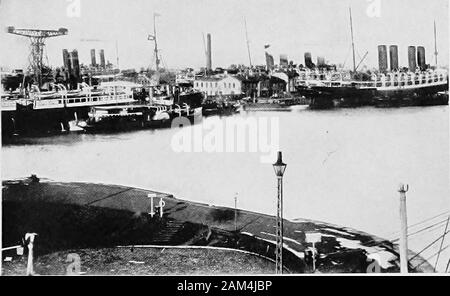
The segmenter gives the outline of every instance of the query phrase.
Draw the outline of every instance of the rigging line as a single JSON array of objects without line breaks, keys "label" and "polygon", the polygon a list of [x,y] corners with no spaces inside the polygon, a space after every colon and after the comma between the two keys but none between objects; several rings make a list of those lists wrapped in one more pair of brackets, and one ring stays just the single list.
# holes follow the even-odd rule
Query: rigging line
[{"label": "rigging line", "polygon": [[422,253],[433,245],[449,232],[450,232],[450,231],[447,231],[447,232],[440,236],[438,238],[428,245],[418,253],[409,260],[410,261],[417,257]]},{"label": "rigging line", "polygon": [[449,244],[445,246],[440,251],[436,252],[432,255],[426,259],[428,261],[434,257],[439,255],[440,252],[442,253],[442,251],[444,251],[448,248],[450,247],[450,244]]},{"label": "rigging line", "polygon": [[[414,236],[417,234],[421,234],[419,233],[425,232],[425,234],[431,232],[438,230],[440,229],[438,228],[444,227],[440,224],[442,224],[446,221],[442,221],[437,224],[433,225],[432,225],[426,228],[420,230],[413,233],[409,233],[407,234],[407,238],[412,240],[418,238],[418,237],[420,238],[422,236]],[[400,238],[396,237],[388,240],[391,241],[389,242],[395,243],[399,241],[399,239]]]},{"label": "rigging line", "polygon": [[[381,241],[377,241],[373,239],[365,242],[360,241],[360,242],[362,246],[371,248],[378,247],[382,247],[386,249],[386,250],[390,252],[399,253],[393,249],[392,250],[392,246],[390,246],[391,242],[387,240]],[[326,255],[333,255],[337,254],[346,253],[354,251],[355,250],[351,249],[349,250],[345,250],[329,253]],[[409,260],[412,260],[420,255],[420,252],[413,257]],[[420,251],[423,252],[423,251],[424,250]]]},{"label": "rigging line", "polygon": [[[434,268],[436,271],[436,267],[442,250],[442,246],[444,242],[445,238],[445,235],[442,238],[442,240],[440,246],[439,252],[438,252]],[[450,215],[447,220],[446,226],[444,232],[445,233],[447,232],[448,227],[450,220]]]},{"label": "rigging line", "polygon": [[[416,223],[409,226],[408,225],[408,229],[424,223],[434,219],[436,218],[447,214],[450,213],[450,211],[446,211],[442,213],[432,217],[426,219],[422,221]],[[399,231],[395,231],[388,234],[385,236],[388,236],[399,233]]]},{"label": "rigging line", "polygon": [[416,226],[423,223],[434,219],[435,218],[448,214],[450,214],[450,211],[446,211],[442,213],[430,218],[424,220],[420,222],[418,222],[409,226],[409,228],[412,227]]},{"label": "rigging line", "polygon": [[[407,235],[407,237],[411,237],[412,236],[420,233],[426,230],[430,230],[431,231],[430,227],[431,228],[432,228],[444,223],[445,222],[449,220],[443,220],[434,224],[419,230],[413,233]],[[392,239],[391,242],[394,242],[399,240],[399,238],[394,238],[396,239]]]},{"label": "rigging line", "polygon": [[[386,240],[376,241],[378,240],[372,239],[364,242],[360,241],[360,242],[362,246],[371,247],[385,247],[390,248],[389,244],[392,244],[392,241]],[[428,246],[423,250],[410,259],[411,260],[419,256],[420,254],[431,246],[442,237],[441,235],[435,242],[434,242]],[[428,220],[428,221],[447,213],[448,212],[450,212],[449,210],[445,212],[431,218],[425,219]],[[334,252],[329,254],[337,254],[343,252],[349,252],[347,251],[337,251],[339,252]],[[425,221],[425,220],[412,225],[411,227],[414,226],[418,225]],[[442,223],[446,221],[447,220],[444,220],[439,223]],[[446,234],[450,232],[449,230]]]},{"label": "rigging line", "polygon": [[[413,267],[414,270],[418,268],[418,267],[422,265],[426,262],[427,262],[431,259],[437,255],[439,255],[439,252],[436,252],[436,253],[426,259],[417,265],[418,266]],[[449,245],[445,246],[442,250],[442,251],[450,247],[450,243]],[[435,265],[434,270],[436,270],[436,266]]]},{"label": "rigging line", "polygon": [[450,265],[450,259],[449,259],[447,264],[445,272],[447,273],[448,271],[448,269]]},{"label": "rigging line", "polygon": [[[411,237],[413,238],[408,238],[410,242],[411,241],[415,241],[414,245],[415,244],[418,244],[421,240],[422,242],[426,240],[432,236],[434,236],[434,232],[435,233],[439,231],[440,232],[442,227],[444,226],[440,226],[438,227],[437,227],[428,231],[422,235]],[[393,243],[396,244],[397,242]]]},{"label": "rigging line", "polygon": [[356,51],[359,59],[361,60],[362,58],[358,50]]}]

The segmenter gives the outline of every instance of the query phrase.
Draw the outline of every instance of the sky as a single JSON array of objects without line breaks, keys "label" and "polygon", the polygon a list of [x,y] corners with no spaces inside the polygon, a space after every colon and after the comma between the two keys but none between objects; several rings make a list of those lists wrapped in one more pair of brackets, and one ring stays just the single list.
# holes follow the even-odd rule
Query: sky
[{"label": "sky", "polygon": [[304,52],[311,51],[315,62],[317,56],[324,56],[330,63],[352,65],[349,6],[352,10],[357,63],[368,52],[363,64],[373,68],[377,66],[377,44],[399,45],[400,65],[407,66],[407,45],[423,45],[426,49],[427,63],[433,63],[434,42],[433,31],[433,20],[437,23],[439,62],[440,66],[448,66],[449,45],[448,0],[224,0],[5,0],[1,0],[0,5],[0,66],[13,69],[26,67],[28,62],[29,42],[26,38],[5,33],[4,27],[11,26],[18,28],[55,29],[63,27],[68,29],[69,35],[48,39],[46,43],[46,56],[51,66],[62,66],[62,49],[78,49],[81,63],[90,64],[90,48],[105,49],[106,59],[116,64],[116,40],[121,69],[147,67],[152,65],[153,43],[147,40],[147,35],[153,32],[153,13],[159,13],[156,21],[158,40],[164,66],[170,68],[201,67],[205,65],[205,51],[202,34],[212,33],[212,57],[213,67],[226,67],[232,64],[249,64],[244,19],[246,20],[252,64],[265,64],[264,45],[271,44],[269,51],[278,63],[280,54],[285,54],[296,63],[304,63]]}]

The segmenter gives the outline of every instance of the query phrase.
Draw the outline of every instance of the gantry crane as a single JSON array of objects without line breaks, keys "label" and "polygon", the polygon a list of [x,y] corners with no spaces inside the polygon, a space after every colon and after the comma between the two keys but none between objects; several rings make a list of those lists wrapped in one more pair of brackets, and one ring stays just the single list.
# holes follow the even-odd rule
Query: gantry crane
[{"label": "gantry crane", "polygon": [[42,83],[43,54],[45,45],[45,41],[47,38],[60,36],[67,35],[68,31],[66,28],[61,28],[57,30],[50,30],[28,29],[17,29],[11,26],[7,28],[7,33],[28,37],[31,42],[31,49],[29,57],[29,67],[41,87]]}]

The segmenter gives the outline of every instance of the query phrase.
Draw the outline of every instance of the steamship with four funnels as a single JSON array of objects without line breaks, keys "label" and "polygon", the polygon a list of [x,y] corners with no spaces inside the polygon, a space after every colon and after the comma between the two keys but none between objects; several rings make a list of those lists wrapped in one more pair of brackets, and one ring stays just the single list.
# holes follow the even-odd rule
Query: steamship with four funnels
[{"label": "steamship with four funnels", "polygon": [[378,49],[379,65],[379,71],[371,73],[353,72],[344,73],[336,71],[304,71],[300,73],[298,86],[302,94],[312,97],[312,106],[319,107],[348,106],[352,107],[366,105],[389,106],[431,105],[448,104],[448,94],[444,94],[448,89],[448,71],[427,65],[425,59],[425,47],[420,47],[408,46],[408,68],[400,68],[398,62],[398,48],[395,44],[389,47],[390,65],[388,69],[387,45],[380,45]]}]

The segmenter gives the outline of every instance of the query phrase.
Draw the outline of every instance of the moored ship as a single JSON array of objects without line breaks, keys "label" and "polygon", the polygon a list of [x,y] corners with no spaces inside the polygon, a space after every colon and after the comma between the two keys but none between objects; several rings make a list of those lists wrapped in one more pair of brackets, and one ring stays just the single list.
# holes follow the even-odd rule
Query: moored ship
[{"label": "moored ship", "polygon": [[[354,107],[372,105],[385,107],[396,106],[448,105],[448,94],[439,94],[448,90],[448,69],[438,69],[437,56],[437,48],[435,48],[436,64],[433,68],[426,64],[425,48],[421,46],[411,46],[407,47],[408,55],[408,67],[399,67],[398,46],[394,45],[389,46],[389,70],[388,66],[388,51],[386,45],[378,45],[378,55],[379,69],[371,71],[358,71],[359,67],[368,53],[356,65],[355,54],[355,46],[353,38],[353,25],[350,9],[350,22],[353,56],[353,70],[345,72],[334,69],[314,69],[308,68],[300,71],[296,86],[300,94],[311,98],[311,107],[316,108],[343,107]],[[436,41],[436,26],[434,36]]]},{"label": "moored ship", "polygon": [[28,91],[24,90],[7,94],[2,94],[1,99],[2,121],[2,136],[20,135],[32,133],[44,133],[64,131],[69,131],[71,127],[70,122],[83,118],[87,118],[89,110],[93,106],[105,106],[112,105],[131,104],[136,102],[133,96],[133,91],[128,86],[124,86],[119,83],[102,86],[93,87],[81,82],[76,90],[67,90],[63,84],[55,84],[52,91],[41,92],[38,87],[34,87]]},{"label": "moored ship", "polygon": [[92,107],[89,113],[89,118],[85,121],[79,121],[78,126],[89,132],[94,132],[98,131],[105,132],[112,132],[133,129],[141,129],[159,126],[164,126],[171,121],[168,108],[164,106],[155,106],[144,104],[132,104],[134,105],[110,106],[100,106]]},{"label": "moored ship", "polygon": [[448,104],[448,96],[437,94],[448,90],[448,71],[441,69],[434,70],[428,69],[428,70],[415,72],[405,71],[396,71],[384,73],[372,74],[369,79],[365,81],[351,79],[345,80],[342,75],[335,73],[326,73],[306,75],[300,82],[299,88],[302,93],[312,98],[312,107],[354,107],[367,105],[386,106],[408,106],[417,105],[419,106]]}]

